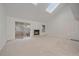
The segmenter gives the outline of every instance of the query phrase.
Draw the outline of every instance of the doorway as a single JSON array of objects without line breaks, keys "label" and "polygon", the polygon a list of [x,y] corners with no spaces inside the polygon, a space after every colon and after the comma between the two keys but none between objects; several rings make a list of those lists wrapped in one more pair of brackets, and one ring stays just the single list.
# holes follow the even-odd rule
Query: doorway
[{"label": "doorway", "polygon": [[22,39],[22,40],[30,38],[31,28],[30,27],[30,23],[19,22],[15,22],[15,39]]}]

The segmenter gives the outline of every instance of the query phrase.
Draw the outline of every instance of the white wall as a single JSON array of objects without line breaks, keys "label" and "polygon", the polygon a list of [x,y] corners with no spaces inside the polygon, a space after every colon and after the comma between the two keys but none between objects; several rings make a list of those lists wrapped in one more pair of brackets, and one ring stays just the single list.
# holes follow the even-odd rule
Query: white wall
[{"label": "white wall", "polygon": [[46,9],[48,4],[46,3],[40,3],[36,6],[35,6],[31,3],[18,3],[20,4],[16,3],[8,3],[4,5],[6,6],[5,7],[7,12],[7,16],[12,16],[13,17],[26,19],[29,20],[27,19],[34,21],[38,21],[36,22],[40,21],[38,22],[44,22],[50,18],[49,14],[47,14],[49,13],[44,10]]},{"label": "white wall", "polygon": [[33,30],[35,29],[39,29],[40,31],[40,35],[42,35],[46,34],[41,31],[42,27],[42,25],[47,25],[44,23],[42,23],[34,21],[30,21],[27,19],[25,19],[13,17],[8,16],[7,19],[8,20],[7,24],[8,28],[7,27],[8,32],[7,30],[8,34],[7,32],[8,40],[15,40],[15,21],[24,22],[32,24],[31,25],[31,38],[33,36],[34,32]]},{"label": "white wall", "polygon": [[3,47],[7,39],[6,32],[6,17],[5,10],[2,3],[1,5],[0,3],[0,49]]},{"label": "white wall", "polygon": [[64,38],[70,39],[71,38],[75,39],[79,39],[79,21],[78,21],[75,19],[71,10],[69,7],[65,7],[63,8],[56,13],[51,19],[52,20],[48,22],[48,26],[47,27],[49,28],[47,28],[49,35],[51,32],[52,37],[53,36]]}]

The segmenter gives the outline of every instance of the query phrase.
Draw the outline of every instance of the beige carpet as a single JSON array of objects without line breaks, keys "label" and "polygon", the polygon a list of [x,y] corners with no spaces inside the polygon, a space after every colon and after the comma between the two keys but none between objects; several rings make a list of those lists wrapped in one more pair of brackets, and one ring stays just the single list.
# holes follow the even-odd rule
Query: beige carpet
[{"label": "beige carpet", "polygon": [[30,40],[18,40],[8,41],[3,49],[1,50],[0,55],[7,56],[79,56],[79,42],[72,41],[67,39],[62,39],[51,37],[36,37],[38,38],[34,38]]}]

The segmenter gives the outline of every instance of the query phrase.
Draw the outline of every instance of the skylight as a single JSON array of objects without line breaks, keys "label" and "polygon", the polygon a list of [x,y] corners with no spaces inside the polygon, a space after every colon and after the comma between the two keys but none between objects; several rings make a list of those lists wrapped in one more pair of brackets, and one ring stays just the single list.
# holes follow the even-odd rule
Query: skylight
[{"label": "skylight", "polygon": [[59,4],[60,3],[49,3],[47,8],[46,11],[50,13],[51,13],[56,9]]}]

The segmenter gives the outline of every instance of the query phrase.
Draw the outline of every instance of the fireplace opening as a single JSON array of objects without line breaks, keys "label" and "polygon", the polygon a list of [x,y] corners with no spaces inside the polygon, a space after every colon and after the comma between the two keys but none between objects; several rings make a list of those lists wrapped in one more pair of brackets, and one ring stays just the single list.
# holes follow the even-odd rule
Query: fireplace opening
[{"label": "fireplace opening", "polygon": [[40,35],[40,30],[34,30],[34,35]]}]

